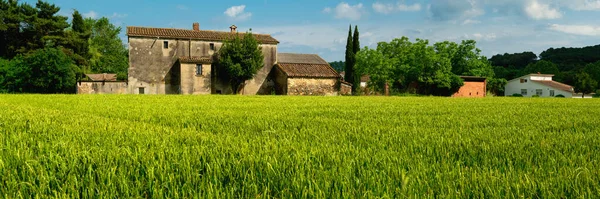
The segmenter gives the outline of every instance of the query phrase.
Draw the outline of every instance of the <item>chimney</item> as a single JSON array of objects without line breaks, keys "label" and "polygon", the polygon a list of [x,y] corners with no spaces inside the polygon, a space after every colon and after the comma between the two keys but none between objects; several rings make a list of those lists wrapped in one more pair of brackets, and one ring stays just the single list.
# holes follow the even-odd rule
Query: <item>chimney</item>
[{"label": "chimney", "polygon": [[193,24],[193,30],[195,31],[199,31],[200,29],[199,28],[199,24],[200,23],[196,22],[194,23]]},{"label": "chimney", "polygon": [[237,26],[233,25],[231,26],[230,27],[231,33],[237,33]]}]

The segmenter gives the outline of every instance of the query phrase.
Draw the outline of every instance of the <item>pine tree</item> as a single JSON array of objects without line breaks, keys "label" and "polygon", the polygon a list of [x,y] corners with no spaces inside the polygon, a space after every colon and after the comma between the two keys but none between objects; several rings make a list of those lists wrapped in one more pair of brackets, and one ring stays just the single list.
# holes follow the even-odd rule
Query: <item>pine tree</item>
[{"label": "pine tree", "polygon": [[354,79],[354,61],[355,57],[354,50],[352,34],[352,29],[350,24],[349,30],[346,48],[345,61],[345,81],[346,81],[354,85],[355,84]]},{"label": "pine tree", "polygon": [[358,26],[355,26],[355,28],[353,38],[353,61],[351,66],[352,68],[353,77],[352,82],[351,82],[353,86],[352,90],[355,91],[357,91],[359,87],[360,81],[360,75],[354,74],[355,72],[355,67],[356,59],[355,57],[358,52],[360,49],[359,35]]}]

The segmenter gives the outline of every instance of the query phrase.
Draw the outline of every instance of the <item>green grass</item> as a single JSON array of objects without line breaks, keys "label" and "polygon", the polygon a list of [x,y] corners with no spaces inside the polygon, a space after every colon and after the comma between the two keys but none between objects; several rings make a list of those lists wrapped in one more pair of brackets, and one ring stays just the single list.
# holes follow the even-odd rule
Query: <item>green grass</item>
[{"label": "green grass", "polygon": [[494,98],[474,99],[395,97],[346,97],[200,96],[70,95],[0,95],[0,198],[64,197],[105,198],[256,198],[518,198],[587,198],[600,196],[600,101],[595,99]]}]

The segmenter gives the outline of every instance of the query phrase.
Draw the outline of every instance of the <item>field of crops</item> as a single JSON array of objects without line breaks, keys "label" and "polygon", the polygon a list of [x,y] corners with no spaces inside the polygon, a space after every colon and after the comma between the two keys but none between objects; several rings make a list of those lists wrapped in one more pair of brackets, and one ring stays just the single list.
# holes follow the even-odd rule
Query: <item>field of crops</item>
[{"label": "field of crops", "polygon": [[370,97],[178,96],[91,95],[0,95],[0,198],[30,197],[167,198],[209,197],[214,198],[340,198],[407,198],[498,198],[562,198],[596,197],[600,195],[600,101],[595,99],[555,99],[493,98],[478,99]]}]

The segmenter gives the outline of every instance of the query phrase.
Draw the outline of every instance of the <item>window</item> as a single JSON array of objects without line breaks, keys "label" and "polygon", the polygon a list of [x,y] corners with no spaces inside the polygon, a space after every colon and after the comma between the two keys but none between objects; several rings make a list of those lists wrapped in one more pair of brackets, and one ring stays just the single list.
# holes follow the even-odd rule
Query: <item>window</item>
[{"label": "window", "polygon": [[520,83],[527,83],[527,79],[520,79]]},{"label": "window", "polygon": [[521,95],[526,96],[527,94],[527,89],[521,89]]},{"label": "window", "polygon": [[202,75],[202,64],[197,64],[196,67],[196,75]]},{"label": "window", "polygon": [[169,48],[169,44],[168,41],[164,41],[163,43],[163,47],[164,49],[168,49]]},{"label": "window", "polygon": [[215,46],[214,43],[210,43],[210,50],[214,50],[213,51],[215,50]]},{"label": "window", "polygon": [[543,95],[543,89],[536,89],[536,95],[541,96]]},{"label": "window", "polygon": [[550,90],[549,93],[551,97],[554,97],[555,95],[555,91],[554,90]]},{"label": "window", "polygon": [[139,94],[145,94],[145,88],[144,87],[140,87],[139,90]]}]

